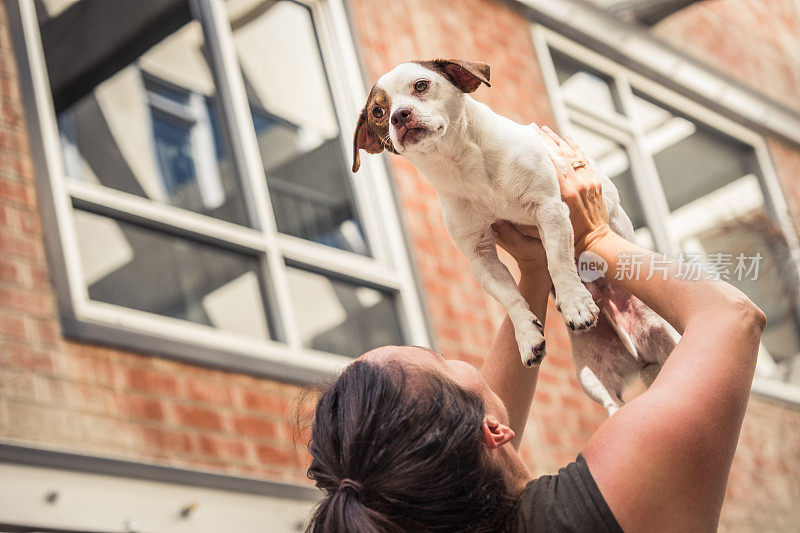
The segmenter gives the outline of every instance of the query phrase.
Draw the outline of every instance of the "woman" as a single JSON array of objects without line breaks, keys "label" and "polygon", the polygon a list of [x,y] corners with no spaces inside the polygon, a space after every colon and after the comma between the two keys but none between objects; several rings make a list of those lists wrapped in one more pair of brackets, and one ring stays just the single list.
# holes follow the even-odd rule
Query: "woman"
[{"label": "woman", "polygon": [[[522,366],[510,322],[506,317],[480,373],[466,363],[448,360],[423,347],[380,347],[361,356],[323,393],[317,404],[309,448],[313,461],[307,473],[326,494],[312,517],[309,532],[529,531],[714,531],[717,526],[729,471],[745,411],[765,315],[740,292],[721,281],[681,280],[674,264],[666,275],[648,276],[649,252],[612,233],[598,180],[589,166],[572,169],[571,162],[587,159],[577,145],[545,128],[542,138],[556,147],[563,161],[555,162],[574,229],[576,254],[586,250],[599,254],[608,264],[607,276],[614,277],[618,257],[642,254],[642,275],[617,282],[663,316],[683,335],[652,386],[599,426],[576,460],[556,475],[534,479],[517,452],[529,412],[539,369]],[[551,284],[541,243],[506,223],[495,223],[498,242],[516,258],[521,272],[520,290],[537,316],[544,317]]]}]

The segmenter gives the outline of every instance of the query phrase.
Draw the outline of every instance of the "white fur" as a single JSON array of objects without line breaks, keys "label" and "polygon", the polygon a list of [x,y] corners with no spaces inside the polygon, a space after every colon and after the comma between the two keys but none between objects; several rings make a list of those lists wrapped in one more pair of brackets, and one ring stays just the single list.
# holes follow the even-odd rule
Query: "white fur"
[{"label": "white fur", "polygon": [[[395,127],[389,126],[389,134],[393,147],[427,176],[439,194],[445,223],[456,244],[469,259],[473,274],[485,290],[504,307],[513,323],[522,361],[528,365],[539,361],[544,354],[544,338],[540,323],[521,296],[511,275],[497,257],[491,222],[500,219],[522,224],[536,224],[539,228],[558,305],[566,324],[577,330],[589,328],[598,323],[599,309],[589,290],[579,279],[574,262],[574,239],[566,205],[562,202],[555,170],[547,155],[547,148],[534,128],[514,122],[465,94],[441,74],[415,63],[404,63],[381,77],[375,86],[385,90],[391,98],[390,116],[400,107],[410,108],[415,126],[425,128],[424,136],[415,142],[404,143]],[[642,340],[630,331],[626,344],[621,341],[613,318],[600,317],[600,326],[573,336],[573,349],[578,376],[585,391],[612,414],[621,404],[621,387],[647,363],[661,363],[674,345],[674,337],[666,323],[637,300],[635,321],[645,320],[644,330],[666,330],[670,335],[658,337],[658,342],[671,344],[655,358],[631,353],[631,343],[636,350],[647,349]],[[633,237],[633,226],[619,205],[619,195],[612,182],[600,172],[612,228],[630,241]],[[420,79],[430,80],[430,87],[421,94],[414,93],[414,83]],[[608,353],[625,364],[611,365],[596,355]],[[597,283],[593,290],[610,296],[607,283]],[[616,287],[616,298],[628,301],[633,297]],[[587,344],[590,335],[604,342],[605,346]],[[620,376],[609,376],[608,372],[622,372]]]}]

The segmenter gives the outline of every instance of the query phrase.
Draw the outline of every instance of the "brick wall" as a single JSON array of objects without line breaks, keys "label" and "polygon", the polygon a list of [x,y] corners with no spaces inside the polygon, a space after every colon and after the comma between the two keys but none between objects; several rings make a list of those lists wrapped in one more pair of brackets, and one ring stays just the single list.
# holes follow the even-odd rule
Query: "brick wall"
[{"label": "brick wall", "polygon": [[[84,452],[280,479],[303,480],[307,463],[304,454],[295,450],[292,440],[294,404],[300,389],[290,385],[67,340],[61,335],[53,290],[49,283],[15,64],[3,4],[0,8],[0,438],[67,447]],[[481,60],[492,64],[492,88],[481,88],[474,96],[520,122],[554,123],[525,20],[506,4],[490,0],[347,0],[368,83],[399,62],[411,58],[458,57]],[[481,291],[469,272],[467,262],[446,235],[436,194],[427,181],[400,157],[388,158],[438,348],[448,355],[479,365],[501,318],[501,308]],[[790,529],[800,524],[796,503],[800,495],[800,412],[786,405],[752,397],[732,473],[722,521],[722,530],[767,530],[778,524]],[[536,473],[548,473],[571,460],[605,417],[604,411],[580,393],[569,355],[569,343],[560,317],[552,308],[546,325],[549,354],[544,364],[522,451]],[[768,143],[793,205],[800,206],[800,149],[772,138]],[[656,29],[662,38],[681,44],[681,25],[669,18]],[[702,51],[704,59],[722,69],[734,66]],[[732,1],[708,2],[674,17],[687,17],[705,4],[736,4]],[[687,49],[700,55],[692,39],[685,37]],[[747,1],[746,8],[758,10],[757,1]]]},{"label": "brick wall", "polygon": [[696,3],[663,20],[655,26],[654,33],[669,43],[756,90],[766,94],[786,106],[800,112],[800,4],[795,0],[705,0]]}]

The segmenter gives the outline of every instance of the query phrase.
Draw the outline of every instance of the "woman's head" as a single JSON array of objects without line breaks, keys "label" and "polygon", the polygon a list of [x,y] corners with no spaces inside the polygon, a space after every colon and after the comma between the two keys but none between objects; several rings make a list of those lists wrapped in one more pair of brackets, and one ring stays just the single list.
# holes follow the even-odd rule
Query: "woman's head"
[{"label": "woman's head", "polygon": [[321,396],[317,404],[309,447],[313,460],[307,474],[326,494],[312,518],[309,530],[314,532],[433,531],[495,531],[501,528],[512,503],[502,467],[486,450],[507,443],[513,435],[503,424],[493,423],[493,415],[488,415],[484,397],[493,403],[492,391],[481,389],[481,380],[464,367],[437,362],[428,350],[405,347],[386,347],[361,357],[344,371]]}]

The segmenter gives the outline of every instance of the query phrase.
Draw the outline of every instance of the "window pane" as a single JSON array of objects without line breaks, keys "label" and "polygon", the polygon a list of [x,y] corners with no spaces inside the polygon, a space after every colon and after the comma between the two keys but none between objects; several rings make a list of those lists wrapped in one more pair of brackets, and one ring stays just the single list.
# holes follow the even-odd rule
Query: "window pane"
[{"label": "window pane", "polygon": [[389,293],[288,266],[287,272],[296,315],[296,321],[299,326],[303,344],[310,348],[355,357],[373,348],[384,345],[404,344],[394,297]]},{"label": "window pane", "polygon": [[669,226],[685,252],[703,257],[708,267],[748,295],[768,316],[767,328],[762,339],[764,349],[759,359],[759,373],[773,378],[792,380],[800,386],[800,337],[798,326],[798,284],[797,273],[785,238],[768,208],[762,188],[760,171],[754,149],[743,143],[675,111],[641,94],[636,94],[637,111],[645,127],[647,148],[651,151],[671,210]]},{"label": "window pane", "polygon": [[90,299],[215,327],[226,331],[265,339],[270,337],[267,313],[265,308],[257,258],[84,211],[76,210],[74,214],[81,261]]},{"label": "window pane", "polygon": [[[121,191],[242,225],[250,225],[242,187],[231,158],[227,135],[220,128],[216,90],[206,58],[207,54],[200,25],[192,20],[158,42],[129,64],[98,85],[86,95],[67,105],[58,115],[58,120],[66,171],[69,179],[92,182]],[[123,31],[126,21],[103,21]],[[142,3],[142,9],[154,9]],[[76,55],[84,52],[76,48]]]},{"label": "window pane", "polygon": [[226,5],[245,81],[256,133],[279,231],[316,242],[365,255],[370,255],[354,200],[349,168],[345,161],[341,136],[309,9],[291,1],[231,0]]},{"label": "window pane", "polygon": [[602,113],[622,114],[623,110],[615,89],[613,81],[610,77],[595,70],[589,68],[574,59],[551,48],[550,51],[560,86],[562,96],[566,102],[585,108],[590,106],[592,110]]},{"label": "window pane", "polygon": [[579,125],[572,123],[571,129],[576,140],[583,149],[585,153],[594,159],[609,178],[613,181],[619,192],[621,205],[631,220],[636,233],[636,241],[642,246],[653,250],[653,241],[642,211],[639,197],[634,184],[628,152],[623,145],[604,135]]}]

